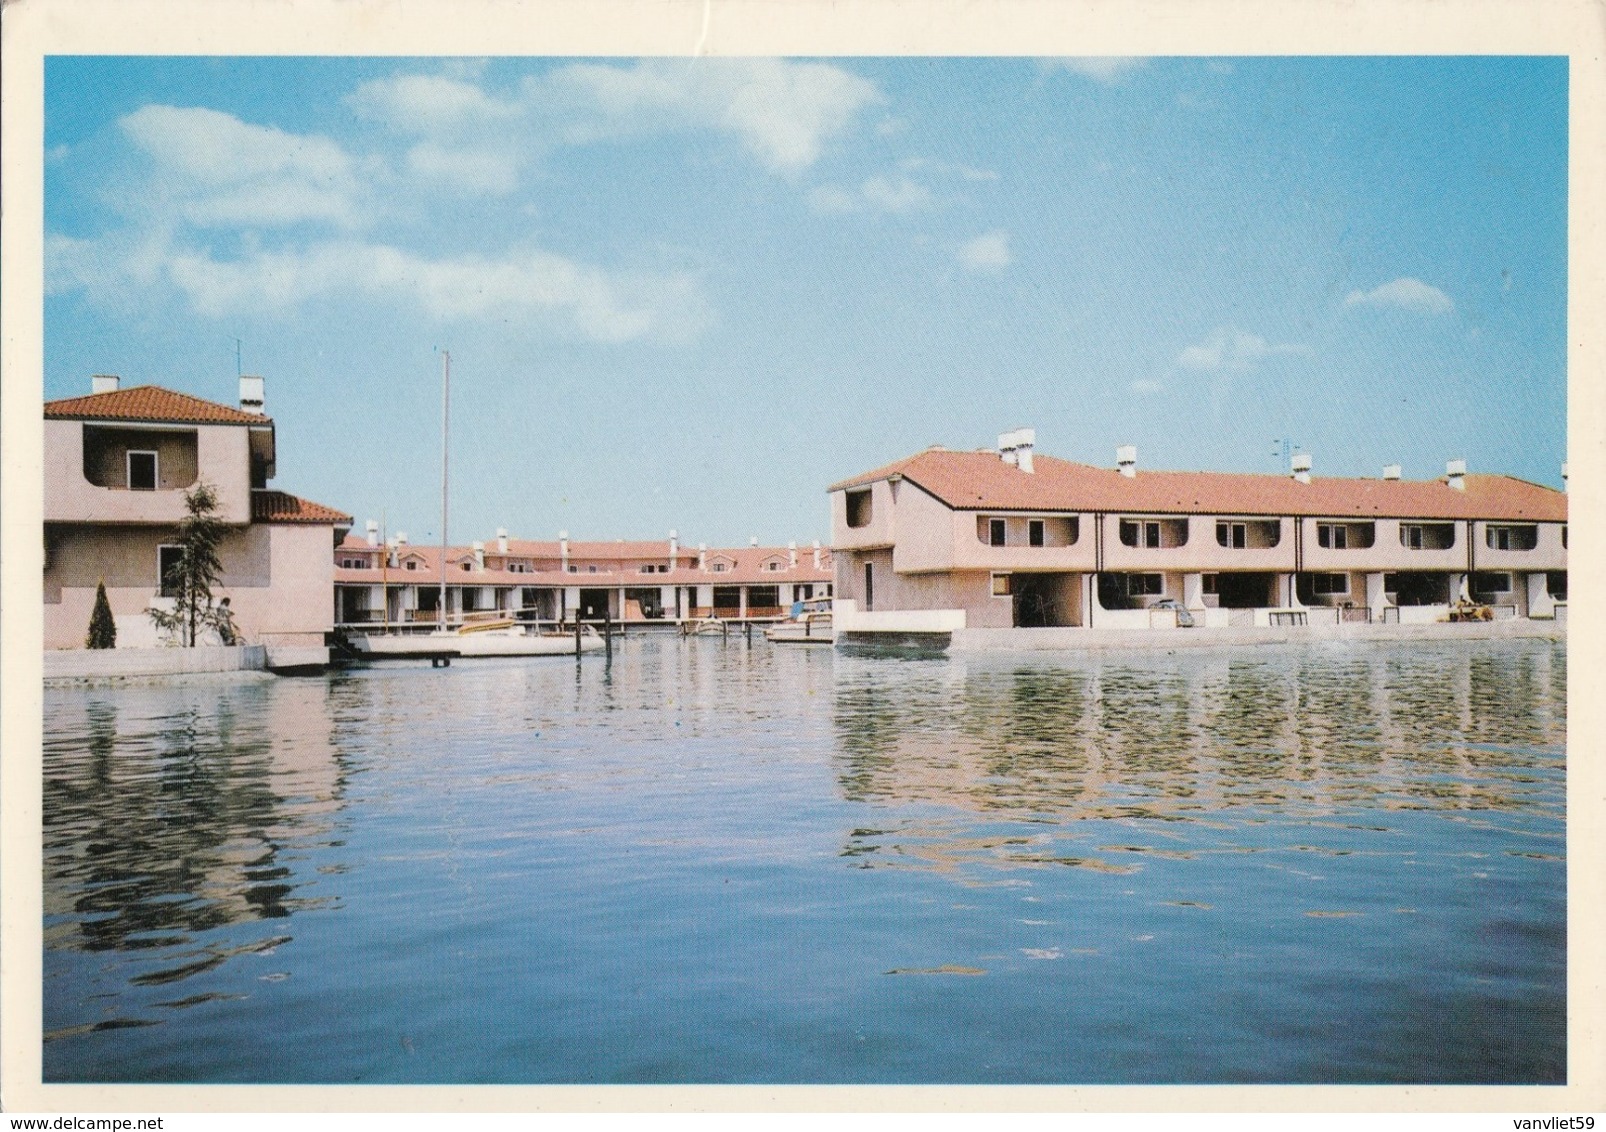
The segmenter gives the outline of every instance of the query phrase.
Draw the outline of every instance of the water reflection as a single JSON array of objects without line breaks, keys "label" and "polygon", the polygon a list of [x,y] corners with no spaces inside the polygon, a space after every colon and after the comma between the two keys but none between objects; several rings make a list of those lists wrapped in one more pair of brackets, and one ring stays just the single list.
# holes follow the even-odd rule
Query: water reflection
[{"label": "water reflection", "polygon": [[[134,967],[121,972],[132,986],[168,988],[245,953],[259,954],[291,941],[287,922],[299,910],[328,904],[313,891],[317,879],[298,875],[297,857],[332,833],[342,801],[342,771],[324,682],[280,681],[269,684],[203,684],[177,691],[171,688],[48,694],[43,789],[45,946],[57,951],[127,952]],[[120,1017],[59,1027],[54,1036],[137,1023]],[[156,1005],[187,1006],[199,1000],[181,998]]]},{"label": "water reflection", "polygon": [[1563,647],[1518,645],[1477,650],[1423,646],[1405,648],[1263,649],[1152,658],[1096,655],[1011,661],[981,656],[900,665],[838,657],[835,720],[840,788],[851,801],[915,801],[1059,821],[1130,816],[1174,817],[1233,805],[1501,810],[1559,806],[1554,777],[1561,771],[1565,738],[1565,652]]}]

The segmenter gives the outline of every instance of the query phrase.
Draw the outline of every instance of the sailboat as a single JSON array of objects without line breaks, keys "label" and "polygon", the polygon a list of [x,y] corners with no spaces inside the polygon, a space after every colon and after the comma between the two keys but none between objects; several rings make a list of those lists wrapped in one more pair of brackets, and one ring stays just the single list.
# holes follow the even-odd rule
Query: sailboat
[{"label": "sailboat", "polygon": [[541,633],[536,626],[524,624],[502,611],[465,615],[457,627],[447,625],[446,576],[448,548],[448,507],[450,354],[442,350],[442,430],[440,594],[438,604],[439,627],[432,632],[420,634],[357,635],[349,641],[356,652],[369,659],[449,659],[457,657],[513,657],[551,655],[572,655],[603,650],[607,642],[591,627],[578,625],[572,633]]}]

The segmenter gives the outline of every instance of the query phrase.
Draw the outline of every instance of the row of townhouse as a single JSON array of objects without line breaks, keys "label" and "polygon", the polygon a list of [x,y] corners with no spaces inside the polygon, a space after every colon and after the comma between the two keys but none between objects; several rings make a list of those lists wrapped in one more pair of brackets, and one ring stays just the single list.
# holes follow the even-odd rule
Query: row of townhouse
[{"label": "row of townhouse", "polygon": [[1567,589],[1567,498],[1563,492],[1507,476],[1467,474],[1463,460],[1451,461],[1439,480],[1407,482],[1393,465],[1378,479],[1312,478],[1308,456],[1295,455],[1289,476],[1138,470],[1135,447],[1118,448],[1116,468],[1101,468],[1034,454],[1032,429],[1002,434],[997,450],[952,451],[936,447],[830,487],[838,602],[865,627],[894,629],[1077,626],[1113,628],[1175,626],[1179,619],[1206,626],[1367,621],[1436,621],[1463,598],[1489,605],[1494,616],[1544,618],[1564,615]]},{"label": "row of townhouse", "polygon": [[264,413],[264,385],[261,377],[241,376],[238,408],[151,385],[122,388],[118,376],[96,375],[89,395],[46,402],[43,407],[43,638],[47,650],[83,647],[99,584],[104,584],[117,629],[119,648],[161,645],[148,610],[173,605],[166,580],[179,550],[176,539],[188,492],[203,481],[214,489],[227,532],[219,548],[222,580],[213,597],[227,601],[241,641],[266,646],[270,667],[317,665],[327,659],[328,597],[332,583],[330,549],[344,538],[352,520],[339,511],[267,486],[276,473],[275,423]]},{"label": "row of townhouse", "polygon": [[793,603],[830,594],[833,582],[831,554],[817,543],[801,552],[795,542],[786,547],[707,548],[684,549],[673,531],[667,541],[572,542],[564,531],[556,541],[512,540],[503,529],[492,542],[446,548],[443,591],[440,546],[409,545],[404,534],[382,541],[376,523],[368,522],[365,536],[349,535],[335,551],[335,618],[338,628],[364,630],[450,625],[498,615],[536,622],[600,621],[671,624],[714,617],[724,620],[773,620],[788,617]]}]

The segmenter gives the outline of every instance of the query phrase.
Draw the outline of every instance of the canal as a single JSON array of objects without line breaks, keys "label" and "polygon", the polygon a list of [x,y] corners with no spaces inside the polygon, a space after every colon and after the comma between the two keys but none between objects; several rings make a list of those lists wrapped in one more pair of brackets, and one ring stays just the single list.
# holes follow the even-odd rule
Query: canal
[{"label": "canal", "polygon": [[988,654],[938,659],[854,658],[822,649],[664,636],[626,639],[613,656],[402,665],[305,678],[45,690],[43,1071],[48,1082],[1551,1083],[1566,1080],[1565,645],[1542,641],[1285,646],[1136,654]]}]

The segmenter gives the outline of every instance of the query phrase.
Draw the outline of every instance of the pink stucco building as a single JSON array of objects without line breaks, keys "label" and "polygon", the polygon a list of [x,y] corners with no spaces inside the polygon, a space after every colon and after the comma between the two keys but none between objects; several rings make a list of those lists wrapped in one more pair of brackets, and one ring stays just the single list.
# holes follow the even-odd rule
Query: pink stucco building
[{"label": "pink stucco building", "polygon": [[1115,467],[1097,467],[1034,454],[1032,429],[1003,434],[996,450],[958,451],[934,448],[839,483],[830,488],[838,609],[860,628],[914,631],[1021,627],[1151,628],[1441,620],[1464,597],[1488,606],[1494,617],[1553,618],[1566,612],[1567,498],[1563,492],[1503,475],[1467,474],[1463,460],[1449,461],[1444,478],[1407,482],[1392,465],[1377,479],[1312,477],[1309,458],[1296,454],[1289,476],[1138,470],[1135,448],[1120,448]]},{"label": "pink stucco building", "polygon": [[161,644],[147,610],[166,601],[161,580],[173,552],[175,525],[184,515],[184,493],[203,480],[216,490],[219,516],[231,528],[220,549],[222,576],[213,597],[228,600],[243,642],[266,645],[268,666],[280,668],[319,664],[328,658],[324,634],[332,627],[333,569],[330,552],[351,525],[348,515],[266,486],[276,473],[275,424],[263,411],[263,379],[242,376],[240,407],[228,406],[151,385],[122,389],[116,377],[96,376],[89,395],[44,404],[44,644],[47,649],[83,648],[98,582],[104,582],[118,630],[119,648]]}]

